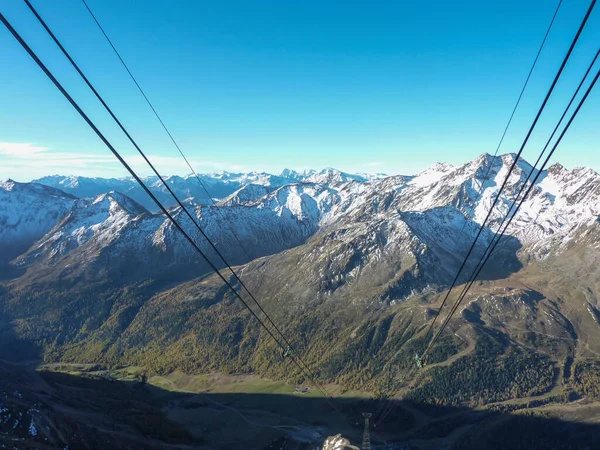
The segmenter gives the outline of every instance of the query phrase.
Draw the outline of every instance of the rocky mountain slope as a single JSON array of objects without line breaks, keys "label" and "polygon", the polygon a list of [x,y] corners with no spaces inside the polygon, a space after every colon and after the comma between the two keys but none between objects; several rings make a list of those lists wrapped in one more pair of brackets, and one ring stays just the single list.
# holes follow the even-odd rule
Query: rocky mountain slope
[{"label": "rocky mountain slope", "polygon": [[0,266],[27,250],[31,244],[43,236],[61,219],[72,209],[76,198],[60,190],[33,183],[18,183],[11,180],[0,181]]},{"label": "rocky mountain slope", "polygon": [[[209,198],[205,190],[193,174],[184,177],[176,176],[163,177],[171,189],[182,199],[193,199],[198,205],[212,205],[213,201],[221,200],[246,186],[251,185],[274,189],[290,183],[307,181],[311,177],[325,179],[329,176],[337,177],[341,179],[349,178],[366,180],[366,178],[342,173],[333,169],[327,169],[320,172],[308,171],[301,173],[287,169],[279,175],[268,174],[264,172],[234,173],[226,172],[203,174],[199,174],[200,179],[213,198]],[[80,198],[97,196],[112,191],[118,192],[130,197],[151,211],[156,212],[160,211],[157,207],[133,178],[95,178],[76,176],[67,176],[53,175],[34,180],[32,182],[59,189]],[[158,177],[154,176],[143,177],[144,182],[160,200],[170,207],[176,204]]]},{"label": "rocky mountain slope", "polygon": [[[333,286],[367,273],[358,284],[376,282],[375,272],[391,287],[390,300],[401,299],[413,290],[422,291],[430,286],[437,290],[450,283],[515,156],[482,156],[460,167],[438,164],[416,176],[396,176],[369,180],[330,169],[308,174],[303,181],[273,187],[284,178],[257,174],[223,177],[228,182],[252,179],[266,184],[247,184],[225,198],[215,207],[201,205],[194,196],[187,197],[186,204],[201,226],[231,262],[237,264],[295,247],[314,237],[311,250],[303,258],[320,258],[323,283]],[[143,267],[150,275],[157,261],[166,266],[202,266],[193,250],[165,218],[153,215],[141,207],[127,208],[134,203],[123,194],[103,194],[76,202],[65,193],[61,202],[56,201],[56,192],[33,183],[25,186],[31,190],[30,198],[16,197],[17,193],[4,188],[3,219],[19,236],[7,235],[3,242],[18,242],[30,249],[14,262],[21,267],[35,267],[51,261],[54,268],[59,258],[85,259],[76,266],[83,269],[105,252],[105,269],[120,269],[119,260],[125,265]],[[594,221],[600,213],[600,176],[589,169],[567,170],[556,164],[543,175],[513,222],[497,255],[498,263],[487,271],[492,276],[503,276],[522,266],[516,255],[516,248],[528,246],[538,257]],[[480,254],[509,208],[532,167],[527,162],[520,160],[483,236]],[[21,203],[45,203],[34,212],[49,218],[34,231],[17,225],[22,219],[8,207]],[[174,214],[212,258],[216,256],[183,212],[175,207]],[[331,254],[329,262],[321,257],[326,246]],[[25,217],[26,224],[39,223],[40,219]],[[105,180],[97,186],[105,187],[115,180]],[[47,196],[54,196],[45,211]],[[51,233],[33,243],[52,228]],[[287,171],[288,176],[300,176]]]},{"label": "rocky mountain slope", "polygon": [[[289,182],[278,186],[275,181],[238,184],[214,206],[206,206],[192,195],[185,200],[191,213],[233,264],[244,281],[322,381],[381,395],[401,395],[417,402],[519,410],[534,402],[550,404],[600,400],[597,387],[600,377],[600,275],[592,269],[600,263],[600,175],[588,169],[568,169],[556,164],[544,172],[485,270],[432,353],[429,367],[407,378],[415,353],[425,346],[424,334],[516,155],[483,156],[459,167],[440,163],[415,176],[357,177],[328,169],[320,173],[282,173]],[[109,192],[81,199],[38,184],[1,184],[0,223],[7,224],[0,232],[16,240],[22,223],[42,223],[17,238],[28,245],[11,258],[11,267],[21,269],[18,274],[6,272],[0,287],[0,355],[16,359],[136,365],[164,375],[177,369],[189,373],[252,373],[296,383],[306,382],[241,305],[232,297],[164,217],[150,212],[123,193]],[[464,281],[517,195],[532,166],[520,159],[460,283]],[[219,267],[223,267],[178,207],[171,211]],[[14,207],[30,201],[36,209]]]}]

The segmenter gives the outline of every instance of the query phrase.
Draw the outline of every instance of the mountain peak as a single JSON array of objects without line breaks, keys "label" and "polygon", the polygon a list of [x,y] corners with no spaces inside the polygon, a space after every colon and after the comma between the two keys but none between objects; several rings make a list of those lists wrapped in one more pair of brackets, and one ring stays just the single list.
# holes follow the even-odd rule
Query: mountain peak
[{"label": "mountain peak", "polygon": [[558,163],[555,163],[547,169],[547,172],[555,176],[561,173],[565,170],[565,168],[562,164]]},{"label": "mountain peak", "polygon": [[108,201],[109,209],[118,209],[135,216],[149,212],[145,208],[127,196],[117,191],[111,191],[109,192],[95,197],[91,203],[92,205],[101,204]]},{"label": "mountain peak", "polygon": [[447,162],[437,162],[432,167],[431,165],[430,170],[441,171],[447,171],[453,169],[454,167],[453,165]]},{"label": "mountain peak", "polygon": [[532,166],[527,161],[521,157],[517,158],[517,153],[508,153],[496,156],[491,155],[488,153],[484,153],[474,160],[463,165],[463,169],[467,174],[472,171],[475,171],[475,177],[480,180],[487,176],[487,177],[491,176],[493,172],[500,172],[504,167],[507,171],[516,162],[514,172],[518,175],[524,173],[528,174],[532,170]]},{"label": "mountain peak", "polygon": [[448,173],[456,168],[448,163],[442,163],[438,162],[427,169],[421,172],[411,179],[410,183],[415,186],[419,187],[423,187],[429,185],[438,181]]},{"label": "mountain peak", "polygon": [[472,162],[479,166],[484,165],[488,165],[497,163],[502,158],[498,156],[494,156],[486,152],[479,156],[473,161]]},{"label": "mountain peak", "polygon": [[517,158],[517,154],[513,152],[509,152],[501,155],[500,156],[503,160],[507,160],[512,162]]},{"label": "mountain peak", "polygon": [[278,175],[281,177],[297,181],[302,181],[307,178],[317,173],[317,171],[313,169],[307,169],[299,171],[292,169],[286,168]]},{"label": "mountain peak", "polygon": [[15,181],[9,178],[5,180],[0,180],[0,188],[4,190],[9,191],[13,189],[16,183]]},{"label": "mountain peak", "polygon": [[328,167],[321,170],[320,172],[311,175],[302,181],[321,184],[330,184],[334,185],[351,181],[356,181],[365,182],[366,180],[365,178],[359,175],[354,175],[346,173],[334,168]]},{"label": "mountain peak", "polygon": [[280,172],[280,176],[288,178],[291,178],[299,174],[298,173],[298,172],[294,170],[286,168],[285,168]]},{"label": "mountain peak", "polygon": [[52,197],[59,197],[67,199],[75,199],[76,197],[59,189],[41,184],[33,183],[23,183],[15,181],[10,178],[4,181],[0,181],[0,189],[7,191],[13,191],[18,193],[27,195],[32,194],[40,194]]}]

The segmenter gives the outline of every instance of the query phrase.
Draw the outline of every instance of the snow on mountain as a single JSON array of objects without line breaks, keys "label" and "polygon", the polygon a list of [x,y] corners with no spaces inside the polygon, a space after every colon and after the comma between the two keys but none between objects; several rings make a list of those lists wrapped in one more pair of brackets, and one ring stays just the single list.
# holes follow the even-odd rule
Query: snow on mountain
[{"label": "snow on mountain", "polygon": [[382,179],[390,175],[383,173],[363,173],[349,174],[332,168],[328,168],[318,171],[311,169],[304,170],[300,172],[285,168],[279,176],[299,182],[320,182],[332,176],[335,182],[344,182],[352,180],[367,181]]},{"label": "snow on mountain", "polygon": [[594,221],[594,218],[600,215],[600,175],[590,169],[584,168],[566,169],[559,164],[555,164],[542,174],[539,181],[514,219],[515,224],[512,228],[518,238],[526,244],[533,243],[561,232],[571,234],[578,228]]},{"label": "snow on mountain", "polygon": [[[48,269],[64,267],[74,272],[85,266],[94,267],[94,272],[103,273],[108,270],[119,273],[137,271],[150,278],[153,273],[164,271],[163,266],[175,268],[191,264],[191,268],[202,266],[200,273],[207,268],[201,258],[171,222],[161,214],[152,214],[123,194],[112,192],[95,197],[75,200],[73,208],[43,237],[26,253],[15,261],[21,268],[40,264]],[[321,214],[333,201],[331,192],[322,185],[286,185],[254,201],[226,206],[208,207],[188,203],[187,208],[203,230],[232,264],[242,263],[254,258],[281,251],[301,244],[318,230]],[[174,217],[207,255],[214,259],[215,255],[208,243],[181,208],[173,208]],[[216,258],[218,267],[224,264]],[[237,241],[242,241],[242,249]]]},{"label": "snow on mountain", "polygon": [[312,169],[305,170],[301,172],[285,168],[280,174],[281,177],[289,179],[296,181],[301,182],[305,180],[309,177],[318,172]]},{"label": "snow on mountain", "polygon": [[[245,174],[221,173],[201,176],[210,189],[219,186],[234,189],[215,207],[197,202],[199,185],[193,177],[167,177],[166,181],[185,201],[201,226],[222,251],[236,264],[294,247],[317,235],[326,242],[346,242],[353,250],[340,247],[339,260],[349,259],[347,265],[339,269],[339,277],[358,276],[362,270],[375,270],[381,258],[390,261],[401,252],[402,267],[421,273],[426,269],[434,274],[418,285],[445,281],[465,253],[486,216],[511,165],[515,166],[479,244],[485,246],[513,202],[531,170],[530,164],[512,154],[495,157],[485,154],[463,165],[437,164],[415,176],[393,176],[369,179],[332,169],[300,173],[286,169],[280,176],[256,172]],[[139,254],[133,259],[141,261],[142,256],[160,258],[172,265],[197,258],[189,245],[163,216],[151,214],[126,195],[115,192],[79,200],[59,191],[36,184],[24,184],[19,188],[53,197],[48,212],[42,199],[14,197],[14,182],[4,182],[0,191],[0,211],[19,209],[18,204],[43,204],[35,210],[37,219],[29,219],[32,232],[22,231],[31,241],[48,232],[22,260],[32,265],[39,260],[59,257],[77,249],[87,258],[96,258],[110,247],[111,254]],[[508,230],[510,248],[523,247],[522,252],[535,243],[536,255],[544,255],[544,245],[557,249],[557,236],[572,237],[600,215],[600,175],[589,169],[568,169],[556,164],[542,174]],[[179,208],[174,208],[175,215],[203,248],[212,251]],[[91,181],[74,177],[50,178],[57,184],[76,190]],[[11,217],[12,230],[19,230],[19,213],[4,212],[4,224]],[[158,179],[145,179],[160,195],[168,195]],[[6,242],[10,233],[5,227],[0,230],[1,242]]]},{"label": "snow on mountain", "polygon": [[368,181],[380,180],[388,177],[391,176],[385,173],[357,173],[358,176]]},{"label": "snow on mountain", "polygon": [[240,205],[257,200],[273,191],[273,188],[263,185],[249,184],[242,187],[219,202],[219,206],[227,206]]},{"label": "snow on mountain", "polygon": [[[422,211],[448,206],[456,207],[466,218],[480,225],[485,220],[510,168],[515,161],[516,154],[508,154],[495,157],[485,154],[472,161],[460,166],[452,166],[448,164],[437,164],[413,178],[407,177],[394,186],[402,191],[397,205],[402,210]],[[549,221],[535,238],[548,236],[561,227],[598,214],[600,182],[600,175],[589,169],[574,169],[570,171],[556,165],[541,174],[535,186],[508,229],[508,233],[520,233],[524,237],[537,219],[538,223]],[[506,184],[504,191],[490,216],[489,224],[494,230],[508,212],[532,169],[531,164],[519,158]],[[525,188],[526,190],[537,173],[535,170]],[[395,178],[391,177],[389,181],[383,180],[384,185],[389,185]]]},{"label": "snow on mountain", "polygon": [[32,183],[20,183],[10,180],[0,182],[0,260],[4,261],[13,257],[25,250],[36,240],[43,236],[63,217],[71,210],[76,200],[73,196],[56,189]]},{"label": "snow on mountain", "polygon": [[80,198],[91,197],[112,191],[125,192],[130,189],[135,185],[135,181],[127,178],[93,178],[77,176],[67,176],[53,175],[34,180],[32,182],[56,188]]},{"label": "snow on mountain", "polygon": [[[41,239],[21,258],[20,262],[31,262],[43,258],[47,261],[53,261],[75,249],[83,246],[90,241],[94,240],[94,251],[85,256],[88,260],[96,256],[98,251],[111,245],[128,230],[136,226],[138,221],[152,219],[146,210],[134,201],[120,193],[113,192],[95,197],[76,200],[73,208],[60,222]],[[157,217],[154,221],[157,227],[163,218]],[[130,240],[127,245],[134,246],[136,240]]]},{"label": "snow on mountain", "polygon": [[[285,169],[279,176],[263,172],[235,173],[225,171],[216,173],[198,174],[199,181],[193,173],[184,177],[176,176],[163,177],[168,186],[181,199],[188,199],[196,204],[209,206],[214,202],[223,200],[246,186],[263,186],[265,190],[263,195],[267,194],[267,189],[273,190],[282,186],[299,182],[338,184],[353,180],[365,181],[369,179],[377,179],[381,176],[369,176],[352,175],[333,169],[326,169],[320,172],[309,170],[301,172]],[[158,208],[133,178],[94,178],[74,176],[63,176],[55,175],[38,179],[33,182],[56,188],[80,198],[92,197],[113,191],[119,192],[130,197],[152,212],[159,212]],[[158,177],[154,176],[141,178],[159,200],[168,207],[174,207],[176,203]],[[250,192],[258,193],[258,188],[252,187],[253,191],[245,190],[238,200],[243,202],[250,200]],[[212,196],[208,198],[207,191]]]},{"label": "snow on mountain", "polygon": [[323,215],[329,211],[339,198],[336,190],[321,184],[302,183],[302,184],[287,185],[278,189],[272,194],[258,201],[254,206],[263,209],[267,209],[275,212],[279,217],[286,218],[293,218],[294,220],[311,222],[317,225]]},{"label": "snow on mountain", "polygon": [[[279,252],[301,244],[318,231],[318,217],[311,215],[317,211],[310,208],[311,199],[308,206],[303,204],[304,199],[296,197],[285,204],[274,208],[264,207],[265,203],[278,202],[268,195],[264,202],[260,201],[252,205],[234,205],[227,207],[198,207],[192,212],[201,228],[211,239],[219,250],[231,264],[247,263],[251,259]],[[178,255],[188,258],[197,257],[189,245],[171,223],[164,221],[155,235],[155,243],[161,242],[166,249],[175,248]],[[214,256],[214,252],[184,212],[178,209],[174,212],[176,218],[206,253]],[[218,265],[222,267],[222,261],[215,257]]]},{"label": "snow on mountain", "polygon": [[418,187],[423,187],[428,186],[440,180],[453,169],[452,165],[445,163],[437,163],[431,167],[432,168],[427,169],[416,176],[411,180],[411,185]]},{"label": "snow on mountain", "polygon": [[[177,176],[168,176],[163,178],[173,192],[181,199],[192,199],[195,204],[209,205],[230,195],[242,187],[251,184],[275,188],[297,181],[296,180],[262,172],[238,173],[221,172],[209,174],[198,174],[201,184],[194,174],[183,177]],[[156,212],[160,210],[133,178],[112,178],[108,179],[54,175],[38,179],[33,182],[60,189],[79,198],[91,197],[114,191],[127,195],[152,212]],[[144,182],[160,201],[168,207],[176,206],[175,202],[162,182],[157,176],[142,177]],[[206,191],[213,197],[210,199]]]},{"label": "snow on mountain", "polygon": [[[484,220],[511,166],[515,163],[515,167],[497,204],[491,215],[490,225],[486,228],[475,251],[476,256],[481,254],[516,197],[532,168],[530,164],[521,159],[515,162],[516,154],[497,156],[484,155],[464,165],[438,164],[414,177],[391,177],[366,183],[347,183],[337,192],[341,200],[333,206],[331,215],[324,218],[320,225],[345,227],[347,233],[351,226],[359,229],[352,248],[366,247],[376,255],[386,255],[392,242],[414,242],[395,249],[396,255],[411,256],[418,263],[410,270],[417,270],[432,284],[444,280],[444,274],[456,274],[457,267]],[[502,270],[518,267],[520,263],[515,258],[517,249],[522,248],[521,253],[537,249],[557,248],[557,233],[567,240],[580,235],[591,222],[596,223],[600,212],[600,175],[589,169],[575,169],[568,171],[560,166],[554,166],[542,174],[509,228],[503,244],[496,252]],[[360,271],[369,268],[369,252],[363,251]],[[356,190],[347,196],[342,193],[351,186]],[[531,180],[538,173],[534,171]]]},{"label": "snow on mountain", "polygon": [[[160,210],[133,178],[93,178],[55,175],[38,179],[32,182],[60,189],[77,197],[82,198],[93,197],[114,191],[128,196],[150,211],[156,212]],[[195,178],[174,176],[163,177],[169,186],[181,199],[194,198],[195,203],[206,204],[212,203],[201,186]],[[168,207],[173,207],[176,203],[157,176],[142,177],[144,182],[160,201]],[[236,189],[228,189],[228,193]]]},{"label": "snow on mountain", "polygon": [[331,168],[326,168],[319,172],[313,174],[303,180],[304,182],[325,184],[332,185],[336,185],[347,182],[352,181],[359,181],[364,182],[368,181],[365,178],[358,175],[353,175]]}]

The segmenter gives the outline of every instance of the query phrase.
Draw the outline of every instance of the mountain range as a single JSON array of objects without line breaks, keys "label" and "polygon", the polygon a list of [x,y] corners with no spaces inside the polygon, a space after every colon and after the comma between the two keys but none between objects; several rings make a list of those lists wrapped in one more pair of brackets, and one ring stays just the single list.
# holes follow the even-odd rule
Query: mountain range
[{"label": "mountain range", "polygon": [[[208,206],[195,177],[168,177],[166,181],[184,202],[207,235],[217,242],[217,247],[232,264],[246,263],[253,259],[296,247],[313,237],[337,243],[331,251],[344,246],[344,253],[331,258],[347,260],[345,267],[328,267],[324,283],[335,284],[353,280],[366,271],[379,272],[379,265],[396,260],[384,282],[409,274],[400,267],[411,267],[423,273],[405,286],[404,293],[390,293],[390,298],[432,285],[442,288],[450,282],[485,216],[515,155],[495,157],[484,155],[462,166],[438,164],[415,176],[363,177],[329,169],[300,173],[285,170],[280,177],[262,173],[238,174],[225,173],[202,176],[213,198]],[[95,266],[99,270],[123,274],[130,269],[138,269],[143,276],[149,276],[161,267],[192,267],[196,275],[203,265],[191,247],[163,216],[150,211],[149,199],[141,201],[142,192],[130,179],[106,179],[53,176],[27,183],[3,182],[0,186],[0,245],[5,263],[11,260],[14,267],[55,269],[62,266],[63,275]],[[539,177],[537,184],[512,223],[502,248],[505,253],[512,246],[526,247],[539,258],[568,242],[569,238],[594,225],[600,212],[600,176],[589,169],[568,170],[556,163]],[[520,159],[484,233],[482,243],[486,244],[509,208],[532,166]],[[179,207],[167,205],[204,250],[210,253],[208,245]],[[159,197],[169,195],[155,178],[146,178],[146,182]],[[521,263],[502,259],[504,270]],[[75,264],[56,264],[64,259],[74,259]]]},{"label": "mountain range", "polygon": [[[195,176],[165,178],[223,255],[323,383],[385,397],[397,396],[426,404],[519,409],[541,400],[543,405],[600,401],[600,276],[594,268],[600,263],[600,174],[585,168],[567,169],[557,163],[543,172],[433,353],[427,369],[404,378],[414,364],[412,356],[426,345],[425,333],[517,155],[483,155],[458,167],[441,162],[419,174],[402,176],[352,175],[333,169],[299,172],[199,175],[213,198],[209,199]],[[138,366],[163,376],[174,372],[248,374],[305,385],[308,381],[284,359],[276,345],[227,290],[197,253],[131,180],[52,176],[26,183],[0,181],[0,358],[18,361],[38,359],[42,362]],[[458,283],[464,283],[516,197],[533,166],[520,158]],[[219,269],[226,267],[180,208],[169,200],[167,207]],[[162,202],[168,195],[158,179],[144,179]]]},{"label": "mountain range", "polygon": [[[241,188],[250,185],[260,186],[273,189],[289,184],[300,182],[310,182],[322,184],[337,184],[353,180],[364,181],[385,177],[385,174],[365,174],[357,175],[349,174],[330,168],[319,171],[311,170],[300,172],[288,169],[283,170],[279,176],[263,172],[235,173],[226,172],[202,174],[191,174],[184,177],[176,176],[167,176],[162,178],[181,200],[192,198],[195,203],[202,205],[210,205],[234,193]],[[32,182],[59,189],[80,198],[87,197],[92,197],[113,191],[117,191],[137,201],[150,211],[158,213],[159,209],[133,178],[93,178],[77,176],[67,176],[53,175],[34,180]],[[143,177],[144,182],[160,200],[170,207],[176,204],[161,181],[157,176]]]}]

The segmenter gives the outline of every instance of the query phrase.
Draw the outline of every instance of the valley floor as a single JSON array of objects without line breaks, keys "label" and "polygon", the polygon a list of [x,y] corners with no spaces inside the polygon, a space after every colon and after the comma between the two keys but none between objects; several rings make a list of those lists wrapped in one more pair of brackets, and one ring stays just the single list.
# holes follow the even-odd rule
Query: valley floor
[{"label": "valley floor", "polygon": [[[61,379],[62,386],[84,379],[91,385],[84,385],[86,389],[95,390],[94,380],[125,386],[136,395],[140,388],[153,399],[167,419],[190,435],[190,443],[165,444],[164,448],[269,449],[274,448],[297,449],[313,449],[330,436],[340,433],[356,445],[360,445],[362,430],[361,412],[366,411],[380,411],[388,405],[372,401],[368,393],[344,392],[332,385],[327,388],[334,393],[337,411],[313,390],[301,394],[300,387],[252,376],[219,374],[191,375],[175,372],[166,376],[151,376],[145,384],[141,382],[142,368],[126,367],[110,371],[95,370],[95,366],[78,364],[49,364],[39,368],[43,380],[54,373],[71,378]],[[391,413],[383,424],[375,422],[371,437],[374,449],[445,449],[506,448],[506,427],[526,427],[521,447],[517,441],[511,448],[559,448],[548,446],[548,439],[559,439],[560,448],[586,448],[581,445],[600,437],[600,402],[580,399],[562,404],[552,403],[537,405],[531,403],[551,398],[547,395],[490,404],[478,408],[442,407],[412,403],[396,399]],[[98,412],[88,413],[72,410],[73,414],[90,423]],[[529,438],[541,430],[548,435],[537,442]],[[54,406],[67,414],[69,409],[59,405]],[[552,390],[553,395],[562,388],[558,386]]]}]

